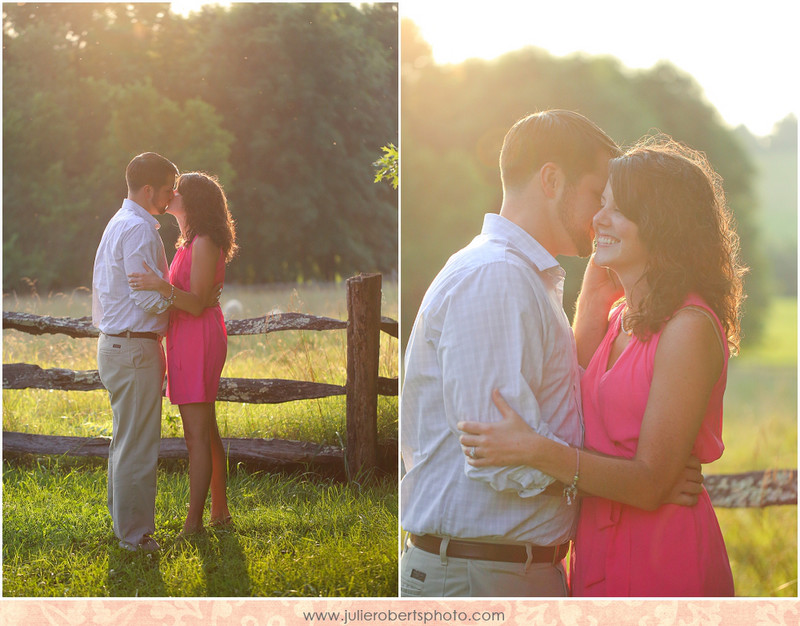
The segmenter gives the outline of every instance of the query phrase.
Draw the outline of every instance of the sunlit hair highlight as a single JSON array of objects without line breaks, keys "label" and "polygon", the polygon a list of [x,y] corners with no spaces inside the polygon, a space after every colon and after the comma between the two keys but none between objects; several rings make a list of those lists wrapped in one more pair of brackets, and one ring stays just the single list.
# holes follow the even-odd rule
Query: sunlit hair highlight
[{"label": "sunlit hair highlight", "polygon": [[228,208],[224,191],[216,178],[200,172],[183,173],[178,180],[177,191],[182,197],[186,218],[185,233],[181,234],[176,244],[176,248],[186,245],[197,235],[207,235],[218,247],[222,248],[226,264],[232,259],[237,250],[235,225]]},{"label": "sunlit hair highlight", "polygon": [[635,303],[636,311],[625,320],[638,338],[646,339],[659,330],[680,306],[690,293],[695,293],[704,299],[721,321],[732,353],[739,350],[741,307],[744,298],[742,277],[746,271],[739,258],[739,239],[726,201],[721,178],[712,168],[704,154],[682,144],[662,133],[645,138],[610,163],[610,183],[616,205],[623,214],[638,226],[640,238],[648,252],[648,260],[643,279],[650,288],[642,301]]},{"label": "sunlit hair highlight", "polygon": [[557,163],[564,171],[568,184],[575,184],[582,176],[596,169],[598,154],[605,154],[609,158],[619,156],[621,151],[614,141],[594,123],[579,113],[567,110],[553,109],[528,115],[515,123],[505,136],[500,156],[500,170],[504,189],[508,190],[522,187],[528,184],[538,170],[547,162]]}]

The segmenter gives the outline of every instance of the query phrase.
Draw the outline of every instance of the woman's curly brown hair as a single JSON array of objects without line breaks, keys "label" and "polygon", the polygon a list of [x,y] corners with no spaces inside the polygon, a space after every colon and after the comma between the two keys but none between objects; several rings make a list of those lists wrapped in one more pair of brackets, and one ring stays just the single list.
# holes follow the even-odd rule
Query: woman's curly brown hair
[{"label": "woman's curly brown hair", "polygon": [[226,198],[221,186],[216,178],[200,172],[183,173],[178,180],[177,191],[182,197],[186,215],[186,232],[181,234],[176,244],[176,248],[186,245],[197,235],[207,235],[218,247],[222,248],[226,264],[232,259],[237,250],[235,225],[228,208]]},{"label": "woman's curly brown hair", "polygon": [[661,133],[641,140],[624,154],[610,161],[610,183],[616,204],[623,214],[639,226],[639,235],[649,254],[643,279],[649,285],[649,292],[626,320],[637,336],[645,340],[660,329],[679,307],[689,293],[696,293],[704,299],[720,319],[732,352],[739,351],[741,305],[744,299],[742,277],[747,270],[739,261],[739,241],[722,187],[722,179],[712,168],[704,155]]}]

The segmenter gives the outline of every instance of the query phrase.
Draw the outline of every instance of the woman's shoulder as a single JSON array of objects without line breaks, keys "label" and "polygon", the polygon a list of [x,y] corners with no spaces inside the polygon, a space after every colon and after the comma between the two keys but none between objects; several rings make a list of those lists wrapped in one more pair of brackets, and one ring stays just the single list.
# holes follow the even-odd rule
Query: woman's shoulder
[{"label": "woman's shoulder", "polygon": [[201,234],[203,235],[195,235],[189,244],[191,247],[194,253],[203,253],[211,255],[215,257],[219,254],[220,248],[209,235]]},{"label": "woman's shoulder", "polygon": [[709,305],[703,297],[695,293],[689,293],[679,307],[675,311],[669,320],[681,316],[685,317],[689,315],[699,316],[703,316],[712,322],[713,326],[721,331],[722,325],[718,316],[711,306]]},{"label": "woman's shoulder", "polygon": [[698,346],[711,343],[722,351],[723,358],[728,359],[728,349],[723,327],[717,315],[708,303],[698,294],[691,293],[684,300],[667,322],[663,330],[665,334],[673,338],[680,338],[689,344]]},{"label": "woman's shoulder", "polygon": [[694,292],[690,292],[684,299],[680,306],[678,307],[677,311],[681,310],[682,308],[691,307],[693,306],[706,309],[713,312],[710,306],[702,296]]}]

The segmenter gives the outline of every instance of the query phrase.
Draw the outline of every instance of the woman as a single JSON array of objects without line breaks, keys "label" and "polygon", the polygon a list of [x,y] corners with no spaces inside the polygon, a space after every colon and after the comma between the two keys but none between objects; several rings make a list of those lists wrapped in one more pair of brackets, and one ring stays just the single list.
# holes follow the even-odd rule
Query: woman
[{"label": "woman", "polygon": [[235,230],[223,190],[215,179],[201,173],[187,173],[179,177],[176,194],[166,210],[177,219],[181,234],[176,246],[177,250],[169,271],[169,281],[163,280],[145,264],[145,273],[131,273],[129,277],[132,288],[138,290],[155,290],[172,302],[169,326],[166,339],[167,371],[167,394],[172,403],[179,405],[189,457],[190,501],[182,535],[202,532],[204,506],[210,487],[211,493],[210,526],[224,526],[231,523],[226,494],[226,458],[216,422],[215,403],[221,373],[227,353],[227,337],[224,319],[219,305],[205,307],[216,287],[224,281],[225,266],[236,251]]},{"label": "woman", "polygon": [[[539,436],[494,391],[493,397],[504,418],[500,423],[460,423],[461,442],[472,466],[529,464],[566,483],[565,497],[574,496],[578,487],[583,493],[571,571],[572,594],[578,596],[733,596],[733,583],[725,546],[708,494],[703,490],[695,506],[660,505],[680,474],[690,453],[706,464],[722,456],[722,399],[725,388],[729,351],[738,347],[743,268],[737,262],[738,239],[732,227],[719,180],[702,155],[662,136],[644,142],[610,162],[610,175],[594,225],[597,249],[586,275],[581,300],[608,301],[601,323],[608,328],[599,346],[585,329],[598,321],[577,316],[575,332],[580,355],[594,352],[581,381],[586,445],[582,451]],[[614,282],[607,277],[617,278],[624,292],[624,301],[609,313]]]}]

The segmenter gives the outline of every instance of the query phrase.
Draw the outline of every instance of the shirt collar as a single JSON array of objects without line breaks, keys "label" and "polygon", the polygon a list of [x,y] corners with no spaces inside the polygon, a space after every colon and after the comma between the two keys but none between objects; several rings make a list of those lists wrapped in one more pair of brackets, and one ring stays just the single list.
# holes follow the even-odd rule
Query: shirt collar
[{"label": "shirt collar", "polygon": [[145,210],[141,205],[130,199],[127,198],[123,200],[122,208],[132,212],[149,223],[157,229],[160,229],[160,224],[156,218]]},{"label": "shirt collar", "polygon": [[484,216],[482,234],[502,237],[507,240],[516,248],[541,272],[555,268],[560,268],[560,264],[544,247],[522,228],[508,219],[492,212]]}]

